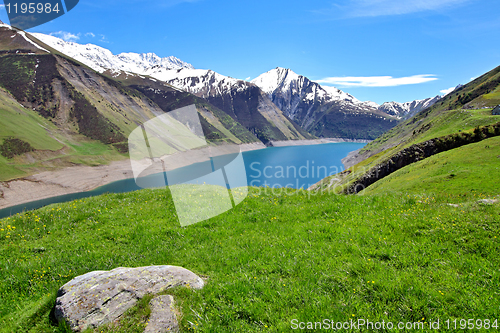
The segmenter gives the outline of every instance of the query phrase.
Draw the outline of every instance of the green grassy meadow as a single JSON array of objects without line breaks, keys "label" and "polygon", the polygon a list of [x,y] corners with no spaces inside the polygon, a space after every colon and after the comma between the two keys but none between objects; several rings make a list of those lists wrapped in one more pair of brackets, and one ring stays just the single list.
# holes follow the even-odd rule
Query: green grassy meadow
[{"label": "green grassy meadow", "polygon": [[[290,332],[292,320],[306,321],[365,319],[373,321],[414,322],[466,318],[499,319],[500,289],[500,204],[487,205],[476,202],[482,198],[494,198],[493,193],[470,192],[427,195],[413,191],[350,196],[290,190],[286,193],[274,193],[269,189],[251,188],[249,196],[236,208],[209,220],[186,227],[180,227],[168,189],[144,190],[123,194],[110,194],[55,205],[0,220],[0,332],[65,332],[65,328],[52,324],[50,314],[58,288],[76,276],[95,270],[107,270],[121,266],[176,265],[189,269],[206,279],[206,285],[200,292],[181,288],[172,291],[183,314],[181,321],[182,332]],[[147,319],[147,302],[143,302],[131,310],[119,325],[102,328],[94,332],[142,332]]]},{"label": "green grassy meadow", "polygon": [[414,192],[419,191],[429,193],[445,193],[457,195],[465,193],[487,193],[492,195],[500,194],[500,137],[494,137],[479,142],[467,145],[441,153],[407,166],[393,173],[371,185],[364,191],[368,194],[383,193],[390,191],[405,193],[409,191]]}]

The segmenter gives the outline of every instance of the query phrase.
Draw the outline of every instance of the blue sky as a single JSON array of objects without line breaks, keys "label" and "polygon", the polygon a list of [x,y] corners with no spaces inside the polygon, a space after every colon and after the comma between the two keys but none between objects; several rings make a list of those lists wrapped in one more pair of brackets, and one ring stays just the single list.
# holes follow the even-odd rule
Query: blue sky
[{"label": "blue sky", "polygon": [[[110,49],[113,53],[128,52],[153,52],[163,57],[173,55],[192,64],[196,68],[211,69],[222,74],[242,79],[253,78],[277,66],[288,68],[322,84],[336,86],[362,100],[402,102],[434,96],[449,88],[468,81],[500,65],[500,0],[335,0],[283,1],[163,0],[155,1],[133,0],[81,0],[74,9],[60,18],[29,30],[33,32],[54,33],[76,42],[96,44]],[[8,22],[5,9],[0,8],[0,20]]]}]

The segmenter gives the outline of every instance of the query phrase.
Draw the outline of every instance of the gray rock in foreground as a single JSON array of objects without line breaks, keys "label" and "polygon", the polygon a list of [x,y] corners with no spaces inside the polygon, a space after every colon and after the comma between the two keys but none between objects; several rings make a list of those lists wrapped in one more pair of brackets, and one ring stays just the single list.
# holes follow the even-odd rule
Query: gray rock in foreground
[{"label": "gray rock in foreground", "polygon": [[115,321],[127,310],[133,306],[136,302],[147,294],[156,294],[173,287],[180,286],[185,286],[190,288],[199,289],[203,287],[204,283],[202,279],[192,272],[181,267],[173,266],[151,266],[135,268],[117,268],[110,271],[94,271],[77,277],[65,284],[59,289],[55,307],[55,315],[58,321],[65,320],[74,331],[79,332],[89,327],[94,328]]},{"label": "gray rock in foreground", "polygon": [[476,202],[487,205],[491,205],[498,202],[498,200],[494,199],[482,199]]},{"label": "gray rock in foreground", "polygon": [[152,299],[149,304],[150,305],[151,313],[148,323],[143,333],[156,333],[179,332],[179,328],[177,318],[175,314],[174,305],[174,300],[173,296],[169,295],[161,295],[163,296],[158,296]]}]

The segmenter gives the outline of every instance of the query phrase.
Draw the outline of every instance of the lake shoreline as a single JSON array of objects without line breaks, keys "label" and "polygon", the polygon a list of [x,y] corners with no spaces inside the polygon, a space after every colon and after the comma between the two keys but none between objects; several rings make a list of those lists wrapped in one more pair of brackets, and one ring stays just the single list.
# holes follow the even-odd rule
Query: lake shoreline
[{"label": "lake shoreline", "polygon": [[[68,194],[90,191],[104,185],[126,179],[134,178],[130,161],[128,158],[123,160],[111,162],[110,164],[97,166],[73,166],[54,171],[48,171],[25,177],[3,182],[0,182],[0,209],[6,208],[35,201]],[[239,146],[242,152],[267,148],[263,143],[250,143]],[[179,167],[184,166],[186,161],[179,157],[178,164]]]},{"label": "lake shoreline", "polygon": [[[44,199],[70,194],[90,191],[105,185],[118,181],[134,178],[130,160],[127,158],[119,161],[114,161],[106,165],[94,166],[88,166],[82,165],[67,167],[63,169],[52,171],[47,171],[33,175],[8,181],[0,182],[0,210]],[[267,145],[259,142],[247,144],[239,145],[242,152],[264,149],[270,147],[302,146],[307,145],[315,145],[333,143],[352,142],[361,143],[370,142],[367,140],[356,140],[332,138],[325,139],[305,140],[275,141],[271,142]],[[174,164],[174,168],[202,161],[184,158],[179,156]]]}]

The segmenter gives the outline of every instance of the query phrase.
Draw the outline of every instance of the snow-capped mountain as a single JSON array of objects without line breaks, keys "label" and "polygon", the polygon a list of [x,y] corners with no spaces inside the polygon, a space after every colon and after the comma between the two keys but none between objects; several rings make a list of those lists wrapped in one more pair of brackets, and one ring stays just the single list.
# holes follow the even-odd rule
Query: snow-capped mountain
[{"label": "snow-capped mountain", "polygon": [[[250,81],[260,87],[263,91],[270,95],[277,92],[284,94],[290,93],[299,94],[302,92],[303,97],[307,99],[313,99],[315,95],[321,98],[336,100],[345,100],[353,102],[359,102],[355,97],[334,87],[326,86],[322,86],[309,80],[309,79],[292,71],[293,70],[277,67],[263,74]],[[316,89],[311,92],[304,91],[310,84],[313,84]]]},{"label": "snow-capped mountain", "polygon": [[166,71],[153,77],[175,87],[203,98],[229,115],[251,131],[262,141],[267,143],[269,137],[273,137],[285,140],[292,138],[310,138],[310,134],[292,122],[285,116],[283,111],[275,105],[259,87],[251,83],[219,74],[211,70],[191,69],[184,69]]},{"label": "snow-capped mountain", "polygon": [[184,68],[194,68],[193,66],[173,56],[162,58],[153,53],[122,53],[115,55],[109,50],[99,46],[91,44],[84,45],[72,42],[68,42],[54,36],[38,33],[31,33],[31,35],[49,46],[70,57],[83,63],[96,71],[101,73],[107,70],[117,70],[129,72],[142,75],[148,75],[153,77],[169,70]]},{"label": "snow-capped mountain", "polygon": [[372,102],[361,102],[351,95],[333,87],[322,86],[287,69],[278,68],[263,74],[251,82],[236,79],[222,75],[210,70],[195,69],[190,65],[174,57],[161,58],[152,53],[141,54],[125,53],[114,55],[109,50],[92,44],[82,45],[77,43],[64,41],[56,37],[42,34],[32,34],[35,38],[55,49],[87,65],[98,72],[110,71],[113,77],[125,74],[147,75],[202,98],[223,111],[252,132],[262,141],[275,140],[300,139],[310,137],[310,133],[320,136],[365,139],[372,139],[395,125],[395,119],[376,108]]},{"label": "snow-capped mountain", "polygon": [[[285,114],[314,135],[329,137],[351,137],[371,139],[395,125],[394,119],[378,109],[378,104],[368,101],[363,103],[353,96],[334,87],[324,86],[310,80],[306,77],[299,75],[288,69],[277,67],[250,81],[261,88],[269,97]],[[368,130],[369,126],[373,129]]]},{"label": "snow-capped mountain", "polygon": [[258,76],[250,82],[260,87],[264,92],[268,94],[275,104],[287,114],[290,118],[295,119],[299,110],[301,102],[318,102],[322,104],[334,101],[345,102],[351,104],[358,104],[362,103],[353,96],[334,87],[326,86],[322,86],[317,83],[311,81],[307,78],[288,69],[278,67]]},{"label": "snow-capped mountain", "polygon": [[416,100],[408,102],[403,103],[393,102],[386,102],[379,106],[378,109],[388,114],[401,118],[407,119],[411,117],[422,110],[427,108],[431,106],[441,99],[441,96],[434,96],[436,97],[420,100]]},{"label": "snow-capped mountain", "polygon": [[196,96],[204,98],[228,93],[229,91],[234,90],[239,92],[247,89],[250,85],[248,82],[222,75],[211,70],[184,68],[176,70],[170,70],[157,73],[153,77],[159,80],[166,82],[173,86],[196,95]]},{"label": "snow-capped mountain", "polygon": [[290,121],[269,99],[258,87],[245,81],[224,76],[210,70],[196,70],[193,66],[174,57],[161,58],[152,53],[141,54],[131,53],[125,53],[114,55],[107,49],[91,44],[83,45],[72,42],[67,42],[53,36],[35,33],[31,35],[40,41],[61,52],[85,64],[96,71],[100,72],[111,71],[113,77],[133,75],[147,75],[157,80],[165,82],[182,90],[202,98],[223,111],[249,130],[262,141],[266,143],[271,140],[306,139],[312,137],[309,133]]}]

